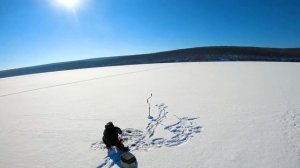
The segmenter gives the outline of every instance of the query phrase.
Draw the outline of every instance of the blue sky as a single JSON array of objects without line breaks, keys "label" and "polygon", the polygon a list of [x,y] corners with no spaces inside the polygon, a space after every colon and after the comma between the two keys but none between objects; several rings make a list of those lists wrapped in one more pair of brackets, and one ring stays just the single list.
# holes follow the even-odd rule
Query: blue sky
[{"label": "blue sky", "polygon": [[272,47],[300,47],[300,0],[294,0],[82,0],[73,12],[52,0],[0,0],[0,70],[58,62],[108,56],[112,56],[145,53],[183,48],[206,46],[230,45]]}]

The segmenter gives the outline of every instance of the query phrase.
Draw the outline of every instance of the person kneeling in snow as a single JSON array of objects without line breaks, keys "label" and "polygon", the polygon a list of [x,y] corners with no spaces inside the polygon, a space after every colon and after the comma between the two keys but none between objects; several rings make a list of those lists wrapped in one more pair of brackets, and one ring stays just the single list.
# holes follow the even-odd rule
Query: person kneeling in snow
[{"label": "person kneeling in snow", "polygon": [[102,139],[108,150],[113,146],[116,146],[119,150],[123,151],[127,151],[128,149],[128,147],[125,147],[121,141],[122,141],[118,134],[122,134],[122,130],[118,127],[114,126],[112,122],[108,122],[105,126],[105,129],[103,133],[103,137]]}]

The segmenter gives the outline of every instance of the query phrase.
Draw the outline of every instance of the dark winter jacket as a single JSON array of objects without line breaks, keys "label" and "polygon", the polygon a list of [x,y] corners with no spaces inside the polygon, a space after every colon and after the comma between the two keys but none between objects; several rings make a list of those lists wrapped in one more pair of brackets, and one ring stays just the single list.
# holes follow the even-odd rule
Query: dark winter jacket
[{"label": "dark winter jacket", "polygon": [[122,131],[119,127],[115,127],[112,123],[108,123],[107,125],[106,123],[105,129],[103,133],[103,138],[108,142],[113,142],[111,143],[119,141],[118,138],[118,134],[122,134]]}]

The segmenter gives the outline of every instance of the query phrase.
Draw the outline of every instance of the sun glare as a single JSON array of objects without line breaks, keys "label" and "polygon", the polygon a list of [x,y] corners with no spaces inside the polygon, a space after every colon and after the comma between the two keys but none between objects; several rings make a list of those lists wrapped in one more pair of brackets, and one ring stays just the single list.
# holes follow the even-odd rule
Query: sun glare
[{"label": "sun glare", "polygon": [[80,1],[81,0],[56,0],[57,3],[67,8],[68,9],[75,10],[75,8],[79,5]]}]

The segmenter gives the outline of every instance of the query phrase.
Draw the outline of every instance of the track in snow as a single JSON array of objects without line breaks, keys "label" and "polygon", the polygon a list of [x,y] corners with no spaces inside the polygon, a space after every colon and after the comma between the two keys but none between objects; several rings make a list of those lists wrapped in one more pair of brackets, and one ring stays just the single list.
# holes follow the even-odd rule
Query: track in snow
[{"label": "track in snow", "polygon": [[[121,136],[124,141],[125,146],[129,146],[131,151],[137,151],[135,150],[143,151],[147,151],[154,148],[168,147],[172,147],[180,145],[186,142],[191,139],[194,135],[199,133],[202,131],[202,127],[194,123],[199,118],[183,117],[178,117],[174,115],[178,121],[174,123],[169,125],[164,125],[163,122],[167,117],[168,112],[167,111],[167,106],[163,103],[159,105],[156,105],[159,113],[157,117],[150,120],[146,127],[144,131],[132,128],[128,128],[124,129]],[[98,167],[107,167],[109,168],[115,165],[120,165],[120,152],[114,148],[108,151],[108,156],[105,157],[103,163]],[[173,135],[170,137],[154,137],[156,130],[159,125],[164,126],[164,131],[170,132]],[[105,145],[101,140],[91,144],[91,149],[96,150],[100,149],[105,150]]]}]

